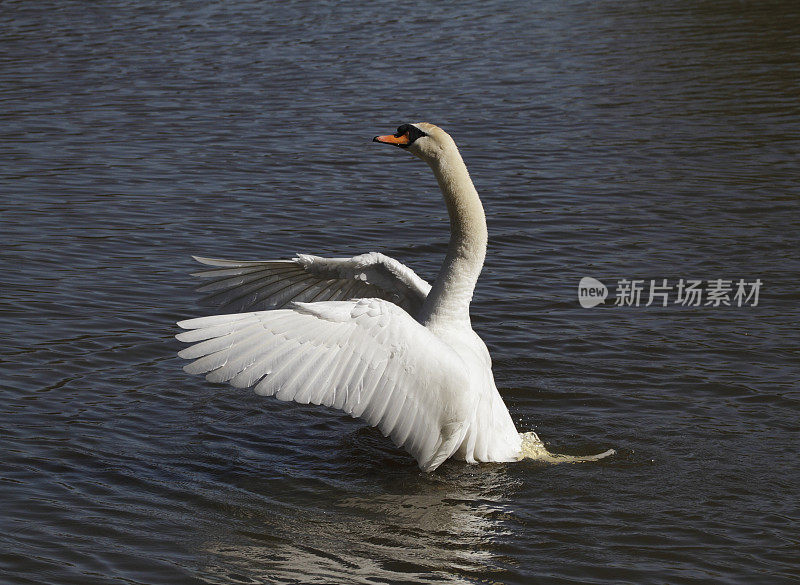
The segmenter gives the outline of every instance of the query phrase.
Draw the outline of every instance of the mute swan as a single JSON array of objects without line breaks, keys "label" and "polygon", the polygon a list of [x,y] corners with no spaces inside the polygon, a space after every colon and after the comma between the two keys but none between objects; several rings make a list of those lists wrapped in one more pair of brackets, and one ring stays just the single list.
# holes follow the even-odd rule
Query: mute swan
[{"label": "mute swan", "polygon": [[177,325],[187,330],[177,336],[178,340],[195,344],[178,353],[182,358],[196,360],[183,368],[190,374],[204,373],[211,382],[228,382],[236,387],[253,387],[257,394],[332,407],[364,420],[407,450],[426,473],[434,470],[451,456],[469,462],[511,462],[527,457],[553,462],[594,460],[614,452],[579,458],[549,453],[534,433],[519,434],[495,385],[488,350],[470,325],[469,306],[484,261],[487,243],[487,230],[483,207],[455,143],[447,133],[431,123],[402,124],[394,135],[376,136],[373,141],[397,146],[421,158],[431,167],[445,199],[450,218],[451,237],[446,257],[433,287],[396,260],[375,252],[348,258],[329,259],[301,254],[292,260],[244,262],[195,258],[211,268],[194,275],[211,281],[199,289],[211,293],[209,297],[232,310],[263,309],[180,321]]}]

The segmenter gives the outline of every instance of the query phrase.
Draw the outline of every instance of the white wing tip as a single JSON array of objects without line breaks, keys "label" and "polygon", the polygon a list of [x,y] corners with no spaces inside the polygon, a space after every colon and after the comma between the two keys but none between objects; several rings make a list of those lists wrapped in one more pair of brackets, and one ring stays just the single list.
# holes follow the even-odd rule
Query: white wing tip
[{"label": "white wing tip", "polygon": [[192,329],[207,328],[215,325],[219,325],[225,323],[230,323],[251,318],[260,312],[247,312],[245,313],[235,313],[219,315],[215,315],[193,318],[177,322],[178,326],[184,329]]},{"label": "white wing tip", "polygon": [[198,256],[196,255],[192,255],[192,258],[199,263],[206,265],[215,266],[219,265],[220,260],[211,258]]},{"label": "white wing tip", "polygon": [[[192,339],[187,339],[187,335],[191,333],[191,331],[186,331],[179,333],[174,336],[176,340],[183,342],[190,342],[191,340]],[[180,325],[180,323],[177,324]]]}]

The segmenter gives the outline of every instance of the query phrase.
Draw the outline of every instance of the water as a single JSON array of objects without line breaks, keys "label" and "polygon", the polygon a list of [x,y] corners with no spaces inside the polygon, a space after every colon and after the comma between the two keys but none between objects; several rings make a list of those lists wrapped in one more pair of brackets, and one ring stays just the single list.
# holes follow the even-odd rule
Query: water
[{"label": "water", "polygon": [[[0,572],[3,583],[795,583],[800,581],[798,300],[800,12],[794,2],[585,2],[418,4],[92,2],[0,2],[0,178],[2,400],[0,404]],[[617,456],[596,464],[551,466],[532,463],[472,466],[452,461],[428,476],[371,428],[323,409],[278,403],[182,373],[174,321],[204,313],[192,288],[190,254],[246,259],[287,257],[299,251],[340,257],[377,249],[433,280],[448,239],[445,210],[429,170],[406,154],[368,142],[375,135],[417,119],[439,123],[457,140],[487,208],[491,248],[473,306],[474,324],[492,351],[497,383],[521,431],[537,431],[551,450],[580,454],[616,448]],[[762,279],[757,307],[579,307],[575,292],[583,275],[614,285],[621,279]]]}]

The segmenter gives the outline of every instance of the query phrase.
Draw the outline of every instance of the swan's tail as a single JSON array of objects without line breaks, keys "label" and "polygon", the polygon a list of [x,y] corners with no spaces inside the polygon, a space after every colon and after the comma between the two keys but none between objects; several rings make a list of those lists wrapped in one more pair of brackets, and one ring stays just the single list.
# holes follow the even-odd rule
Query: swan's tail
[{"label": "swan's tail", "polygon": [[596,461],[617,453],[613,448],[606,451],[595,455],[581,456],[576,456],[551,453],[545,448],[544,444],[535,432],[519,433],[522,440],[521,459],[532,459],[555,464],[558,463],[571,463]]}]

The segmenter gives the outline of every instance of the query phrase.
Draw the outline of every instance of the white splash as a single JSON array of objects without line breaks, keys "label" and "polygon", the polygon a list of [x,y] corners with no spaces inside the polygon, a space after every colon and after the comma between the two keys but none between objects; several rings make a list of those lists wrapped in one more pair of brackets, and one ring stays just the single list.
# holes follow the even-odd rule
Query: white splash
[{"label": "white splash", "polygon": [[606,451],[595,455],[577,456],[551,453],[545,448],[544,444],[535,432],[519,433],[522,439],[521,454],[520,459],[531,459],[555,464],[560,463],[572,463],[596,461],[617,453],[613,448]]}]

